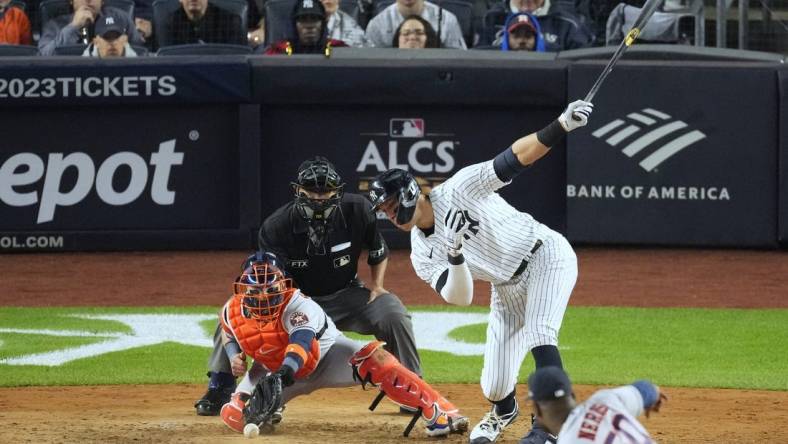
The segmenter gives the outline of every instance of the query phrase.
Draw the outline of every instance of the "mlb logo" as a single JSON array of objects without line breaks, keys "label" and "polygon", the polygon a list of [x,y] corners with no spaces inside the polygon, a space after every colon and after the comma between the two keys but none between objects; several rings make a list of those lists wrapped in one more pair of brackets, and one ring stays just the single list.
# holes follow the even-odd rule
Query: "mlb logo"
[{"label": "mlb logo", "polygon": [[390,136],[396,138],[418,138],[424,136],[424,120],[420,118],[395,118],[390,120]]}]

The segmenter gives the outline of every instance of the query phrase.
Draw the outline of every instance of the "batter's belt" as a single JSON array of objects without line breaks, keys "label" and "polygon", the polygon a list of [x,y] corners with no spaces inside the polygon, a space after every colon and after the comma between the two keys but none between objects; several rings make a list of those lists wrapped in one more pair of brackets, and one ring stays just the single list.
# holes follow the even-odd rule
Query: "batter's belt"
[{"label": "batter's belt", "polygon": [[[512,277],[513,280],[518,277],[526,270],[528,263],[528,259],[524,258]],[[530,250],[530,254],[529,258],[532,258],[534,254],[543,244],[542,240],[537,240],[534,245],[532,249]]]}]

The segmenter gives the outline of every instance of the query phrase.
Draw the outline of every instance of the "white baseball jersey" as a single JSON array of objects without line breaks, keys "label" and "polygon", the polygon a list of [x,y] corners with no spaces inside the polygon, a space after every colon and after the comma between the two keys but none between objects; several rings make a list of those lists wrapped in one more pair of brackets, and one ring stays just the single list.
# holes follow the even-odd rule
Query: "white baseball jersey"
[{"label": "white baseball jersey", "polygon": [[557,444],[588,444],[592,443],[607,444],[653,444],[653,440],[645,429],[636,418],[643,413],[643,398],[639,391],[632,385],[598,391],[592,397],[572,410],[563,425],[558,436]]},{"label": "white baseball jersey", "polygon": [[[435,288],[440,276],[448,267],[444,219],[450,209],[461,209],[471,225],[463,242],[462,252],[473,279],[487,281],[492,284],[491,305],[481,382],[484,396],[493,401],[504,399],[514,388],[519,370],[526,353],[536,346],[558,344],[558,334],[569,299],[577,277],[577,265],[575,253],[564,237],[509,204],[495,191],[508,184],[498,179],[491,160],[463,168],[445,182],[432,190],[429,195],[435,218],[434,233],[428,237],[417,227],[411,231],[411,260],[418,276]],[[524,259],[528,264],[523,274],[513,277]],[[538,249],[531,253],[538,244]]]},{"label": "white baseball jersey", "polygon": [[455,208],[462,210],[471,225],[467,238],[463,242],[463,254],[473,278],[494,283],[501,283],[510,280],[528,253],[534,246],[544,226],[536,221],[529,214],[518,211],[494,191],[508,184],[498,179],[491,160],[463,168],[445,182],[434,188],[429,195],[435,218],[435,234],[426,238],[421,230],[415,229],[411,231],[411,257],[416,273],[424,280],[434,286],[440,275],[447,267],[447,248],[443,231],[445,227],[444,220],[448,209]]}]

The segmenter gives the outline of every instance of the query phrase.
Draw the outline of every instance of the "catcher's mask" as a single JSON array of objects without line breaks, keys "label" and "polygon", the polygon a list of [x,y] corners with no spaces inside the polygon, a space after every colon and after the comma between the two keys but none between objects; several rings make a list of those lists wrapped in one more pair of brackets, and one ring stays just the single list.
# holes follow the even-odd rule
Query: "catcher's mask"
[{"label": "catcher's mask", "polygon": [[304,162],[300,165],[296,181],[291,183],[295,196],[295,208],[299,216],[310,224],[308,252],[320,255],[326,254],[325,243],[329,223],[336,213],[343,193],[344,184],[332,164],[324,157],[318,156]]},{"label": "catcher's mask", "polygon": [[234,284],[234,294],[241,299],[242,312],[244,317],[257,321],[261,327],[275,321],[279,318],[284,307],[289,300],[293,293],[292,280],[287,278],[273,255],[266,253],[261,261],[252,262],[243,272]]},{"label": "catcher's mask", "polygon": [[405,170],[394,168],[386,171],[377,176],[369,185],[368,196],[372,203],[372,207],[373,211],[378,211],[382,205],[392,201],[396,202],[396,223],[402,225],[411,221],[414,215],[418,198],[420,194],[420,188],[414,176]]}]

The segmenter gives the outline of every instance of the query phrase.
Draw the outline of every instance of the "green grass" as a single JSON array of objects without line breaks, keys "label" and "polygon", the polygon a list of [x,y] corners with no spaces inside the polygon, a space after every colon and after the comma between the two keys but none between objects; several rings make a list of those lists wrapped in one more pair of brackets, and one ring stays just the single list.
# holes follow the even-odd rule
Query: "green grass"
[{"label": "green grass", "polygon": [[[647,377],[659,385],[672,386],[788,390],[788,354],[784,353],[788,337],[788,310],[680,309],[569,307],[561,333],[562,358],[575,383],[620,384]],[[209,348],[169,341],[145,347],[132,348],[68,362],[59,366],[13,365],[0,364],[0,386],[159,383],[203,382]],[[98,343],[118,334],[132,334],[130,326],[111,320],[88,320],[67,316],[73,314],[217,314],[217,307],[95,308],[22,308],[0,307],[0,329],[37,329],[83,331],[89,336],[58,336],[0,331],[0,360]],[[482,356],[458,356],[443,352],[421,350],[426,379],[432,382],[455,382],[478,383],[482,365]],[[449,335],[452,339],[468,343],[483,344],[486,324],[474,324],[455,329]],[[464,310],[454,307],[412,307],[418,311],[455,311],[486,312],[486,308],[474,307]],[[209,339],[216,325],[212,318],[197,323]],[[524,381],[534,365],[529,355],[521,369],[520,380]],[[370,339],[361,335],[349,334],[353,338]]]}]

